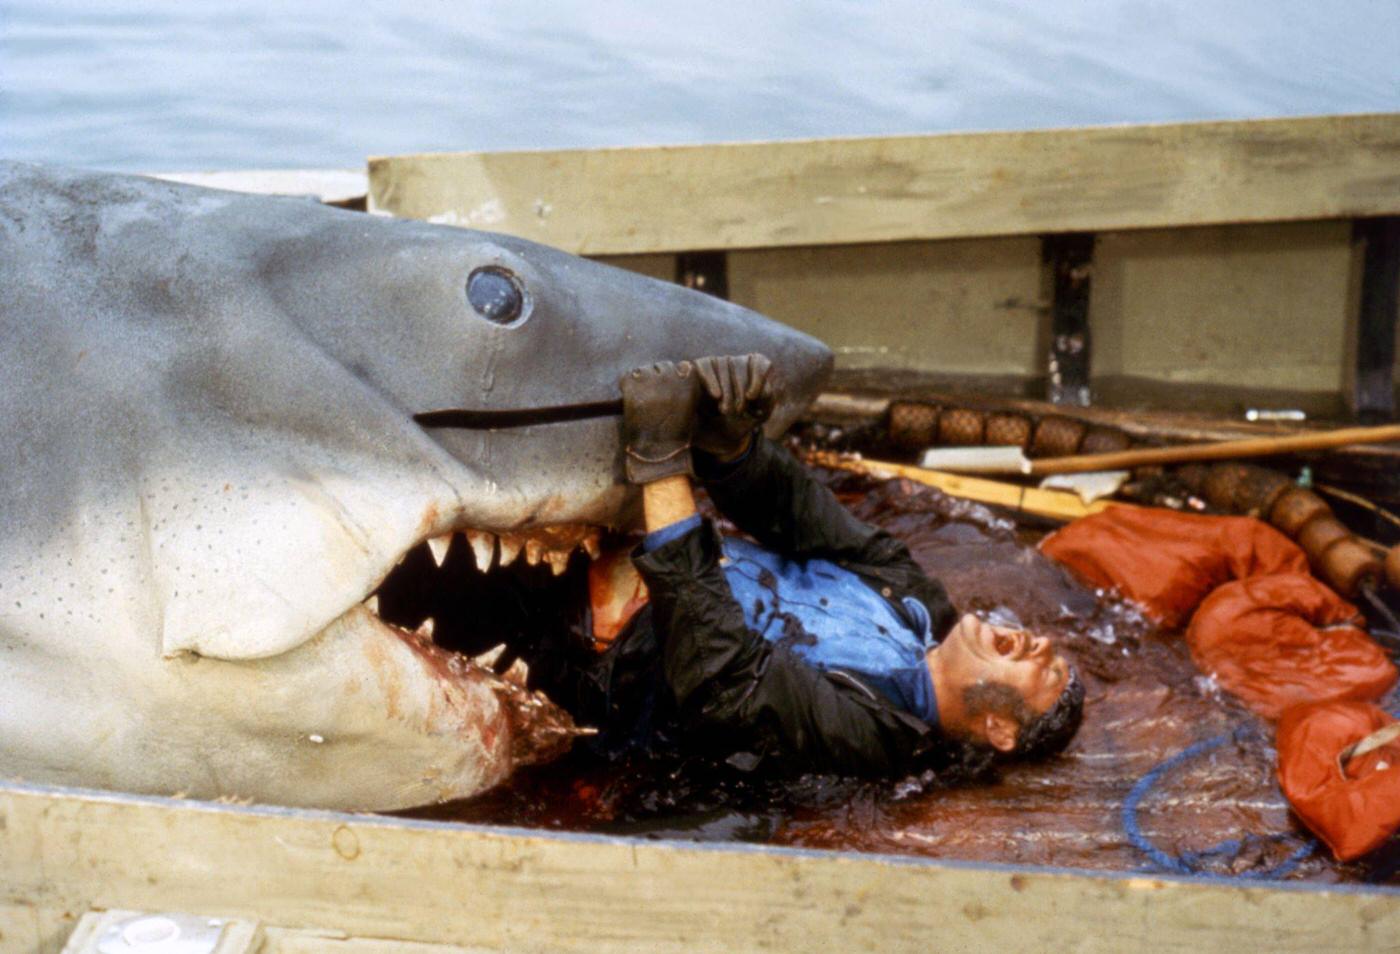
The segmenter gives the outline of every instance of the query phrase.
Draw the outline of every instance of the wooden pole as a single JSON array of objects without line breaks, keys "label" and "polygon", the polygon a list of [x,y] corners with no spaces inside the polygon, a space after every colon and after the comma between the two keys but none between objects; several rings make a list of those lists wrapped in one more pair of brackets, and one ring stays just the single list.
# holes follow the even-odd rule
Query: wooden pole
[{"label": "wooden pole", "polygon": [[1076,493],[1022,486],[1015,484],[943,472],[888,461],[844,458],[832,452],[816,451],[807,455],[808,462],[814,465],[858,473],[878,478],[900,477],[938,489],[952,496],[1066,521],[1096,513],[1113,506],[1130,506],[1112,501],[1099,500],[1086,505]]},{"label": "wooden pole", "polygon": [[1103,454],[1048,458],[1032,461],[1030,474],[1042,475],[1124,469],[1140,466],[1264,456],[1329,449],[1348,445],[1381,443],[1400,440],[1400,424],[1373,427],[1347,428],[1323,432],[1161,448],[1150,448]]}]

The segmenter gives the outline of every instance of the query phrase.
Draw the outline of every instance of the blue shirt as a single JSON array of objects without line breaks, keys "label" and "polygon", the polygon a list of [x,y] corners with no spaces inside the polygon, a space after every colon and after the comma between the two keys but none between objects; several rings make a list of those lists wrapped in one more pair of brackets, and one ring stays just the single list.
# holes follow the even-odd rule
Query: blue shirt
[{"label": "blue shirt", "polygon": [[[841,670],[856,676],[895,705],[934,726],[938,724],[937,703],[925,654],[934,644],[928,610],[914,597],[903,598],[904,614],[852,572],[825,559],[793,560],[739,539],[725,538],[722,545],[726,558],[721,567],[749,628],[773,644],[787,648],[819,670]],[[702,518],[696,515],[648,534],[641,547],[648,552],[699,527]]]}]

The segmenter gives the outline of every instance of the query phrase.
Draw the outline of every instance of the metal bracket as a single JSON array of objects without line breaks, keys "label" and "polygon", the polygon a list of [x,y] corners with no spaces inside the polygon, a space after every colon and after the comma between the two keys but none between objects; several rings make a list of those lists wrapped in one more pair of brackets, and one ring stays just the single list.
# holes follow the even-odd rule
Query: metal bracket
[{"label": "metal bracket", "polygon": [[1358,311],[1354,328],[1353,365],[1347,397],[1355,416],[1368,422],[1388,421],[1396,417],[1394,366],[1396,360],[1397,334],[1400,330],[1400,216],[1357,220],[1354,227],[1355,241],[1362,246],[1362,270]]},{"label": "metal bracket", "polygon": [[688,252],[677,255],[676,283],[727,300],[729,296],[727,273],[727,255],[723,252]]},{"label": "metal bracket", "polygon": [[155,913],[112,910],[84,914],[63,949],[63,954],[255,954],[262,945],[263,935],[260,923],[249,920],[201,916],[182,912]]},{"label": "metal bracket", "polygon": [[1091,405],[1090,371],[1091,367],[1091,340],[1089,322],[1089,307],[1095,237],[1092,233],[1071,233],[1043,238],[1042,253],[1044,262],[1051,267],[1053,275],[1053,292],[1051,342],[1048,364],[1047,398],[1051,403],[1075,406]]}]

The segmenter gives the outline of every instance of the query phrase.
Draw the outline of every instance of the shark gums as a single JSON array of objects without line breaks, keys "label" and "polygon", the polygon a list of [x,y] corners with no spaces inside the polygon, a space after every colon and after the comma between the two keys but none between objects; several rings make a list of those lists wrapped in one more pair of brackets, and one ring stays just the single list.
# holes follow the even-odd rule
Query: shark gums
[{"label": "shark gums", "polygon": [[[447,569],[462,574],[451,627],[460,645],[504,598],[530,603],[530,590],[596,554],[599,535],[635,521],[637,496],[621,481],[616,379],[628,369],[656,360],[761,350],[772,357],[784,383],[771,429],[779,432],[810,399],[831,365],[830,351],[816,341],[730,303],[506,236],[366,216],[300,200],[247,196],[136,178],[0,162],[0,444],[0,775],[39,782],[348,809],[393,809],[472,795],[568,745],[568,716],[519,684],[446,645],[429,606],[414,608],[413,594],[442,590]],[[393,591],[398,623],[379,615],[379,594]]]}]

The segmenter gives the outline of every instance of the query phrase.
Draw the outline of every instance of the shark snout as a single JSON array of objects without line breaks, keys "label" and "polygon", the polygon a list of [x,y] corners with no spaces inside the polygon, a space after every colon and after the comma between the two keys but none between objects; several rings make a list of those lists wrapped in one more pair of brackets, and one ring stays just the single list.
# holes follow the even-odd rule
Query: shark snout
[{"label": "shark snout", "polygon": [[776,404],[769,432],[775,434],[787,428],[817,395],[828,379],[833,365],[833,353],[821,340],[735,303],[713,297],[691,289],[653,284],[633,288],[634,302],[648,295],[656,307],[633,313],[638,316],[629,323],[626,343],[616,356],[618,374],[657,359],[693,361],[710,356],[764,354],[772,363],[771,379],[775,390]]},{"label": "shark snout", "polygon": [[815,398],[830,376],[833,364],[833,355],[830,349],[817,339],[784,327],[771,346],[771,352],[763,351],[773,362],[775,370],[773,375],[776,403],[769,433],[775,434],[787,429]]}]

